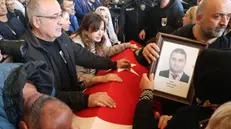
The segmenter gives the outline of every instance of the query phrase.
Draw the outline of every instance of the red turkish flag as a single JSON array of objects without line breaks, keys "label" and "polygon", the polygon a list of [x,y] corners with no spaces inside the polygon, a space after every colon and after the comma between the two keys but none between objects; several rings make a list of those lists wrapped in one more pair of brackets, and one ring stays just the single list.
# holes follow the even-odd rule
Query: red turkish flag
[{"label": "red turkish flag", "polygon": [[98,128],[103,129],[114,129],[112,128],[121,129],[131,129],[132,127],[133,120],[135,108],[140,96],[141,92],[139,88],[139,84],[142,74],[148,72],[148,69],[138,63],[135,57],[134,52],[129,49],[128,49],[113,57],[112,60],[118,60],[122,58],[124,58],[130,60],[132,64],[136,64],[132,68],[138,75],[135,74],[128,70],[124,70],[120,72],[117,71],[119,70],[109,71],[99,71],[98,75],[104,74],[108,72],[116,74],[124,81],[122,83],[116,82],[111,82],[103,84],[100,84],[87,89],[85,93],[105,92],[114,100],[116,104],[116,108],[106,108],[102,107],[98,108],[89,108],[76,113],[75,123],[79,125],[81,127],[79,128],[90,129],[94,129]]}]

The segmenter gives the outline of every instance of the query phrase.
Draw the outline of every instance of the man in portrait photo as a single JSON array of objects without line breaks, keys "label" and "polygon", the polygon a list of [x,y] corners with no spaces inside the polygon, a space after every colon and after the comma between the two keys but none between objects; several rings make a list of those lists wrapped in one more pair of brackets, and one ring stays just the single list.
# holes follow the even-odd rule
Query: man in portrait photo
[{"label": "man in portrait photo", "polygon": [[172,51],[169,59],[169,63],[170,69],[168,70],[161,71],[159,72],[159,76],[161,76],[175,80],[177,80],[183,82],[188,83],[189,79],[189,77],[184,71],[184,67],[186,62],[187,56],[186,52],[182,49],[181,48],[177,48]]}]

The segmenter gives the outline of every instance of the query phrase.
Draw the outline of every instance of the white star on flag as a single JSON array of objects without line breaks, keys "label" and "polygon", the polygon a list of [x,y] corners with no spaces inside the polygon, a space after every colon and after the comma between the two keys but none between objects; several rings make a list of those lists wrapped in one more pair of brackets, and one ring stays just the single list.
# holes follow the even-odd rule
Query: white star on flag
[{"label": "white star on flag", "polygon": [[140,76],[136,73],[138,72],[133,71],[135,70],[131,68],[137,65],[135,64],[131,64],[131,66],[130,70],[127,68],[119,68],[118,67],[117,72],[121,72],[122,71],[127,70],[137,75],[138,76]]}]

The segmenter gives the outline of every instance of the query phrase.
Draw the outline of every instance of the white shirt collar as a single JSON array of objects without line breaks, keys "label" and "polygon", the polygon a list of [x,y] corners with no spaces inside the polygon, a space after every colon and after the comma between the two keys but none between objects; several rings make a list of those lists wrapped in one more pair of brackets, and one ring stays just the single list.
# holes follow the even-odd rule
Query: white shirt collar
[{"label": "white shirt collar", "polygon": [[169,78],[174,80],[178,80],[179,81],[182,77],[184,72],[182,71],[181,73],[177,75],[176,79],[173,79],[173,75],[175,75],[173,72],[172,73],[170,69],[169,72]]}]

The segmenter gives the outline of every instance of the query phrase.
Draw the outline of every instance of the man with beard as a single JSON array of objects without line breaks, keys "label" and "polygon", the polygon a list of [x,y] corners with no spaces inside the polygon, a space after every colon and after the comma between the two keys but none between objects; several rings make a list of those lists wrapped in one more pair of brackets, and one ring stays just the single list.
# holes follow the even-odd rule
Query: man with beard
[{"label": "man with beard", "polygon": [[[225,36],[223,36],[223,34],[229,22],[230,16],[231,16],[231,12],[230,8],[231,2],[228,0],[202,0],[198,7],[196,19],[196,23],[195,25],[191,24],[180,28],[172,33],[175,35],[192,39],[200,41],[209,43],[209,48],[217,48],[215,49],[229,48],[231,43],[231,39]],[[159,58],[159,47],[154,43],[150,43],[141,50],[142,51],[136,52],[138,54],[137,59],[142,63],[146,65],[147,65]]]},{"label": "man with beard", "polygon": [[[230,48],[231,43],[231,39],[223,35],[224,32],[229,22],[230,17],[231,15],[231,11],[230,9],[231,5],[231,1],[229,0],[205,0],[201,1],[198,7],[196,19],[196,24],[194,25],[190,24],[179,29],[172,33],[175,35],[184,37],[200,41],[209,43],[208,49],[209,48],[222,49],[226,48]],[[144,65],[148,66],[152,61],[156,61],[157,58],[159,58],[159,52],[160,50],[158,46],[154,43],[150,43],[142,49],[141,50],[136,52],[137,56],[137,60]],[[183,106],[180,104],[176,104],[175,102],[171,101],[163,102],[162,100],[163,106],[163,113],[171,114],[176,111],[175,110],[181,106]],[[169,104],[171,104],[171,109],[168,108]],[[172,106],[175,105],[175,108]]]}]

